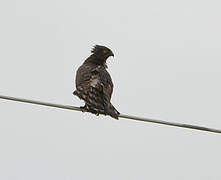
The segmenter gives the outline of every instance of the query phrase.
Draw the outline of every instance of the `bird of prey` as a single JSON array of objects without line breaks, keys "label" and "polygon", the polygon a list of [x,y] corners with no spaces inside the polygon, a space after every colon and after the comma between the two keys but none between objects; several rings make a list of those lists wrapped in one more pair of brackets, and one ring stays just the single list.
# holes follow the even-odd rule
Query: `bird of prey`
[{"label": "bird of prey", "polygon": [[85,102],[85,106],[81,107],[82,111],[90,112],[97,115],[101,114],[108,115],[116,119],[118,119],[120,113],[118,112],[110,102],[113,90],[113,83],[110,75],[106,69],[107,68],[106,61],[110,56],[114,56],[113,52],[108,48],[104,46],[99,45],[95,45],[91,52],[92,53],[84,62],[77,71],[76,78],[76,90],[72,93],[77,96]]}]

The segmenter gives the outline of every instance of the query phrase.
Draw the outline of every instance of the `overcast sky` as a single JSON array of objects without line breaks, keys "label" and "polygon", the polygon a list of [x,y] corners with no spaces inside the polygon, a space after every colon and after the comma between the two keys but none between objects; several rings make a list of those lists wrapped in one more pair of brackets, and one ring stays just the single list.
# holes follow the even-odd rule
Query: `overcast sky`
[{"label": "overcast sky", "polygon": [[[36,1],[24,0],[1,1],[0,2],[0,94],[76,106],[82,105],[81,101],[72,95],[75,86],[74,82],[76,70],[90,54],[93,45],[100,44],[111,48],[116,57],[108,59],[108,70],[112,76],[115,85],[112,101],[115,107],[122,113],[182,123],[194,124],[221,129],[221,116],[220,112],[221,98],[221,46],[220,1],[188,0],[184,1],[166,0],[135,1],[117,0],[108,1],[100,0],[83,0],[79,1],[67,0],[40,0]],[[220,165],[221,157],[221,136],[217,134],[120,119],[116,121],[109,117],[91,115],[91,114],[7,101],[0,100],[1,117],[0,122],[0,179],[5,180],[113,180],[144,180],[148,179],[167,180],[216,180],[221,179]]]}]

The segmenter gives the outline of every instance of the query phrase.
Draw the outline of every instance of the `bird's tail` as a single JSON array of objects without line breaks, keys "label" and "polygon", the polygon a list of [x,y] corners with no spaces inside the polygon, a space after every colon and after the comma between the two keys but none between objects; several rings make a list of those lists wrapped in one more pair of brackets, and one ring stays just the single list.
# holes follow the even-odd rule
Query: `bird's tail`
[{"label": "bird's tail", "polygon": [[106,109],[105,107],[105,114],[108,115],[109,115],[114,118],[118,120],[120,114],[111,103],[110,103]]}]

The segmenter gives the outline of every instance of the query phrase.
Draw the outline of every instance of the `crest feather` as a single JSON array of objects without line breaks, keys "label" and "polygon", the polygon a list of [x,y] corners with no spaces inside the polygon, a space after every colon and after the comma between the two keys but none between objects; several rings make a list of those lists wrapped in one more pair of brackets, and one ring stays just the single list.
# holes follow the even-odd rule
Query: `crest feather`
[{"label": "crest feather", "polygon": [[95,53],[99,51],[105,49],[109,49],[107,47],[99,45],[96,45],[92,48],[91,53]]}]

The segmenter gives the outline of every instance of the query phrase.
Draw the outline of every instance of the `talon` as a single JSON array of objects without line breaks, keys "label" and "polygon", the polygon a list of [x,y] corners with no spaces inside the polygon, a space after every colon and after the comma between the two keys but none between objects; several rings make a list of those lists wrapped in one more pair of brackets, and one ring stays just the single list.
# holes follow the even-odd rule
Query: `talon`
[{"label": "talon", "polygon": [[84,106],[80,106],[80,110],[83,112],[89,112],[96,115],[97,116],[101,115],[99,114],[101,113],[97,111],[90,107],[91,106],[86,105]]},{"label": "talon", "polygon": [[83,112],[87,112],[87,107],[85,106],[80,106],[81,111]]}]

